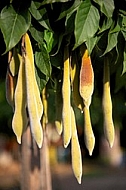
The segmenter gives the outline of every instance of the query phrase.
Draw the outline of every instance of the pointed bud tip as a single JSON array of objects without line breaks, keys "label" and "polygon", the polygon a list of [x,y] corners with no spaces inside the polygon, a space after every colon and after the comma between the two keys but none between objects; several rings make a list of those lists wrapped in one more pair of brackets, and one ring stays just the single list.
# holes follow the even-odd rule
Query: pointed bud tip
[{"label": "pointed bud tip", "polygon": [[80,185],[81,183],[81,176],[78,176],[77,180]]},{"label": "pointed bud tip", "polygon": [[89,152],[89,154],[91,157],[94,149],[94,145],[93,148],[88,150]]},{"label": "pointed bud tip", "polygon": [[109,141],[109,145],[111,149],[113,146],[114,142],[112,142],[110,143]]},{"label": "pointed bud tip", "polygon": [[92,156],[92,154],[93,150],[91,151],[89,151],[89,155]]},{"label": "pointed bud tip", "polygon": [[39,148],[42,148],[42,141],[40,142],[36,142]]},{"label": "pointed bud tip", "polygon": [[17,141],[20,145],[21,143],[21,137],[17,137]]},{"label": "pointed bud tip", "polygon": [[64,148],[67,148],[68,144],[64,143]]},{"label": "pointed bud tip", "polygon": [[62,126],[61,122],[57,121],[55,121],[55,123],[56,129],[58,134],[61,135],[62,133]]},{"label": "pointed bud tip", "polygon": [[67,139],[64,139],[64,144],[63,142],[64,148],[67,148],[70,142],[71,138]]}]

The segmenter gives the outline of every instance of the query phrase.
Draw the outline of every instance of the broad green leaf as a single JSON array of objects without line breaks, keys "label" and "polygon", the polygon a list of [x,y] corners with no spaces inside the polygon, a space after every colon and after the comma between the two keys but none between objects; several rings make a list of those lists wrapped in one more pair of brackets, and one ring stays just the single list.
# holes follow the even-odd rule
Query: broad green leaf
[{"label": "broad green leaf", "polygon": [[90,54],[91,54],[93,49],[95,46],[97,41],[97,37],[93,37],[91,38],[87,38],[86,42],[85,42],[90,56]]},{"label": "broad green leaf", "polygon": [[20,40],[23,34],[24,35],[26,33],[30,26],[31,22],[31,18],[29,13],[28,10],[25,10],[21,11],[19,6],[17,12],[10,4],[9,8],[8,6],[4,7],[2,11],[1,10],[0,19],[0,26],[4,39],[6,45],[6,49],[5,53],[14,47]]},{"label": "broad green leaf", "polygon": [[112,24],[110,33],[120,32],[122,27],[122,17],[119,15],[117,19],[117,21],[113,21],[113,24]]},{"label": "broad green leaf", "polygon": [[113,22],[112,18],[108,18],[106,17],[103,22],[102,26],[101,26],[99,31],[98,34],[99,34],[110,28],[111,28],[111,27],[113,23]]},{"label": "broad green leaf", "polygon": [[62,19],[64,17],[68,15],[66,14],[71,14],[76,11],[78,6],[80,5],[81,1],[80,0],[76,0],[76,2],[75,0],[73,4],[70,8],[66,9],[67,8],[63,5],[65,4],[63,4],[60,15],[59,16],[58,20]]},{"label": "broad green leaf", "polygon": [[77,11],[76,17],[75,20],[75,43],[76,41],[74,48],[74,49],[80,45],[84,42],[89,38],[92,38],[95,34],[99,27],[99,22],[100,18],[98,10],[91,4],[90,0],[85,0],[87,1],[82,2],[79,7]]},{"label": "broad green leaf", "polygon": [[65,25],[65,29],[66,31],[64,32],[68,33],[72,33],[74,30],[74,24],[75,16],[75,12],[71,13],[73,14],[68,14],[66,17]]},{"label": "broad green leaf", "polygon": [[39,9],[38,10],[38,5],[37,7],[36,2],[32,1],[31,4],[30,8],[29,9],[33,17],[45,28],[50,30],[50,26],[49,21],[46,10],[45,8]]},{"label": "broad green leaf", "polygon": [[31,8],[35,9],[39,9],[41,5],[41,2],[39,1],[31,0],[31,4],[30,9],[33,9]]},{"label": "broad green leaf", "polygon": [[45,0],[40,4],[42,5],[55,3],[61,2],[65,3],[63,2],[69,2],[71,0]]},{"label": "broad green leaf", "polygon": [[42,42],[43,44],[44,34],[43,32],[36,29],[34,25],[34,28],[32,25],[29,29],[30,32],[32,36],[37,42],[41,44]]},{"label": "broad green leaf", "polygon": [[112,0],[94,0],[94,2],[96,2],[100,7],[100,11],[106,15],[108,17],[112,17],[115,6],[114,5],[114,1]]},{"label": "broad green leaf", "polygon": [[112,30],[111,28],[111,33],[115,33],[120,31],[121,29],[119,24],[117,22],[117,24]]},{"label": "broad green leaf", "polygon": [[118,32],[114,33],[110,33],[109,31],[108,36],[108,43],[105,51],[103,55],[104,55],[109,52],[115,47],[116,47],[117,43],[117,38],[119,33]]},{"label": "broad green leaf", "polygon": [[35,62],[39,70],[45,75],[49,77],[51,76],[52,69],[51,66],[49,55],[46,49],[45,48],[44,44],[42,44],[40,48],[40,51],[39,52],[35,52]]},{"label": "broad green leaf", "polygon": [[49,77],[45,75],[37,68],[36,69],[36,76],[37,82],[40,92],[43,90],[47,83],[49,79]]}]

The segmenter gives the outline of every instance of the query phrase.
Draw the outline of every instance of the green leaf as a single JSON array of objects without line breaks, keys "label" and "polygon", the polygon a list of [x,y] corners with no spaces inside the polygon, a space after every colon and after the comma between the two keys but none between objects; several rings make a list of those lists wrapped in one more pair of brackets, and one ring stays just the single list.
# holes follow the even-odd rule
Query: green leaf
[{"label": "green leaf", "polygon": [[35,26],[31,26],[29,29],[30,32],[32,36],[37,42],[41,44],[42,42],[43,44],[44,34],[43,32],[36,29]]},{"label": "green leaf", "polygon": [[[0,93],[0,113],[1,111],[0,115],[0,119],[1,130],[2,132],[2,127],[1,123],[2,125],[4,122],[4,126],[6,123],[7,125],[9,124],[9,120],[11,120],[13,112],[11,107],[8,103],[6,99],[6,95],[5,97],[6,91],[5,87],[6,83],[5,85],[5,80],[0,79],[0,90],[1,88]],[[6,133],[7,132],[7,128],[9,127],[5,128]]]},{"label": "green leaf", "polygon": [[115,6],[114,5],[114,1],[112,0],[94,0],[94,2],[96,2],[100,7],[100,11],[106,15],[108,17],[112,17]]},{"label": "green leaf", "polygon": [[117,43],[117,38],[119,33],[118,32],[114,33],[110,33],[109,31],[108,36],[108,43],[105,51],[103,55],[104,55],[109,52],[115,47],[116,47]]},{"label": "green leaf", "polygon": [[[65,34],[66,33],[60,33],[56,40],[54,41],[57,42],[57,49],[53,51],[55,52],[51,52],[53,53],[50,55],[54,56],[59,52],[62,42],[63,38]],[[58,38],[58,43],[57,41]]]},{"label": "green leaf", "polygon": [[126,28],[126,16],[123,16],[123,21],[122,19],[123,26],[125,26]]},{"label": "green leaf", "polygon": [[67,27],[65,29],[66,31],[64,32],[68,33],[72,33],[74,30],[74,24],[75,16],[75,12],[71,14],[68,14],[66,17],[65,25]]},{"label": "green leaf", "polygon": [[76,0],[70,8],[66,9],[66,8],[63,4],[61,11],[61,12],[58,19],[56,20],[59,20],[65,17],[66,16],[68,15],[66,14],[71,14],[76,11],[78,6],[79,6],[81,1],[80,0]]},{"label": "green leaf", "polygon": [[49,79],[49,77],[45,75],[37,68],[36,69],[36,76],[37,82],[40,92],[43,90],[47,83]]},{"label": "green leaf", "polygon": [[45,0],[40,4],[42,5],[55,3],[61,2],[65,3],[63,2],[69,2],[71,0]]},{"label": "green leaf", "polygon": [[[115,64],[119,64],[123,66],[124,55],[125,47],[125,41],[123,36],[121,32],[118,34],[118,42],[115,49],[116,49],[117,55],[116,59]],[[123,72],[123,67],[122,70]]]},{"label": "green leaf", "polygon": [[125,72],[126,74],[126,45],[125,43],[125,48],[123,53],[124,57],[123,62],[123,67],[122,76]]},{"label": "green leaf", "polygon": [[29,7],[30,11],[32,8],[35,9],[39,9],[41,5],[41,2],[33,0],[31,0],[31,6]]},{"label": "green leaf", "polygon": [[54,33],[50,32],[52,31],[44,30],[44,39],[46,43],[46,48],[48,52],[51,52],[52,49],[55,41],[54,37]]},{"label": "green leaf", "polygon": [[56,56],[50,56],[51,64],[55,67],[59,69],[61,69],[63,61],[63,51],[60,49],[57,54],[54,55]]},{"label": "green leaf", "polygon": [[98,10],[93,6],[89,0],[85,0],[87,1],[82,2],[79,7],[77,11],[76,17],[75,20],[75,39],[76,43],[75,44],[74,49],[80,45],[88,39],[93,37],[98,29],[99,27],[99,22],[100,18]]},{"label": "green leaf", "polygon": [[39,9],[38,8],[38,4],[35,4],[38,2],[31,1],[31,5],[29,9],[32,15],[39,23],[40,24],[45,28],[50,30],[51,27],[50,26],[49,21],[46,10],[45,8]]},{"label": "green leaf", "polygon": [[117,24],[112,30],[111,28],[111,33],[115,33],[120,31],[121,29],[119,24],[117,22]]},{"label": "green leaf", "polygon": [[39,52],[35,52],[35,61],[36,65],[41,72],[45,75],[49,77],[51,76],[52,69],[51,66],[49,55],[46,49],[45,48],[44,44],[42,44],[40,48],[40,51]]},{"label": "green leaf", "polygon": [[104,20],[99,32],[97,33],[99,34],[107,30],[112,26],[113,22],[112,18],[107,18],[107,16]]},{"label": "green leaf", "polygon": [[26,33],[30,26],[31,22],[31,18],[29,13],[28,10],[25,10],[21,11],[19,6],[17,12],[10,4],[9,8],[8,6],[4,7],[2,11],[1,10],[0,20],[0,24],[1,30],[3,34],[4,40],[6,45],[6,49],[5,53],[14,47],[20,40],[23,34],[24,35]]},{"label": "green leaf", "polygon": [[92,52],[92,51],[95,46],[97,41],[97,37],[91,37],[93,38],[88,38],[85,43],[86,43],[87,48],[89,53],[89,56]]},{"label": "green leaf", "polygon": [[125,39],[126,42],[126,16],[123,16],[122,23],[121,31]]}]

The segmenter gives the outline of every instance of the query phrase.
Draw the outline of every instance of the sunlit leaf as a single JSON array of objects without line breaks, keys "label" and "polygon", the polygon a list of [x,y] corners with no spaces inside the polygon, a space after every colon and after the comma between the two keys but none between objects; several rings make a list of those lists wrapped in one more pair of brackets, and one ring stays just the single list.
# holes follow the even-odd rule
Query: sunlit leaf
[{"label": "sunlit leaf", "polygon": [[38,5],[36,5],[36,2],[32,1],[31,0],[31,4],[30,9],[29,9],[33,17],[45,28],[50,30],[50,26],[49,21],[46,10],[45,8],[39,9],[38,10]]},{"label": "sunlit leaf", "polygon": [[36,76],[37,82],[40,92],[41,92],[46,85],[49,79],[49,77],[45,75],[37,68],[36,69]]},{"label": "sunlit leaf", "polygon": [[45,30],[44,33],[44,39],[46,43],[46,47],[48,52],[50,52],[51,51],[55,40],[54,37],[54,33],[50,32],[52,31]]},{"label": "sunlit leaf", "polygon": [[94,0],[94,2],[96,2],[100,7],[101,12],[103,13],[108,17],[112,17],[115,6],[114,5],[114,1],[112,0]]},{"label": "sunlit leaf", "polygon": [[43,32],[36,29],[35,27],[31,26],[29,29],[30,32],[33,38],[39,43],[43,43],[44,35],[44,33]]},{"label": "sunlit leaf", "polygon": [[4,39],[6,46],[6,51],[5,53],[14,47],[20,40],[23,34],[24,35],[26,33],[30,26],[31,22],[31,18],[29,13],[27,9],[26,11],[25,8],[22,12],[20,9],[20,6],[17,11],[10,5],[10,6],[5,6],[1,12],[0,17],[0,25],[1,29]]},{"label": "sunlit leaf", "polygon": [[63,2],[68,2],[72,0],[45,0],[40,4],[42,5],[55,3],[61,2],[65,3]]},{"label": "sunlit leaf", "polygon": [[105,18],[101,27],[100,26],[100,31],[98,32],[99,34],[103,32],[111,27],[113,22],[112,18]]},{"label": "sunlit leaf", "polygon": [[104,55],[109,52],[115,47],[116,47],[117,43],[117,38],[119,33],[117,32],[115,33],[109,33],[108,36],[108,41],[106,49],[103,55]]},{"label": "sunlit leaf", "polygon": [[68,14],[71,14],[77,10],[77,8],[79,5],[81,1],[79,0],[75,0],[77,1],[74,1],[73,5],[69,8],[67,10],[65,6],[62,6],[61,12],[58,18],[58,20],[63,18],[64,17]]},{"label": "sunlit leaf", "polygon": [[50,77],[52,70],[50,61],[49,54],[47,52],[47,50],[46,50],[44,45],[42,44],[40,48],[40,51],[39,52],[35,52],[35,62],[40,71],[47,76]]},{"label": "sunlit leaf", "polygon": [[115,33],[120,31],[121,28],[120,27],[118,23],[117,24],[111,31],[111,33]]},{"label": "sunlit leaf", "polygon": [[91,38],[87,38],[86,42],[85,42],[88,49],[89,55],[90,55],[92,51],[95,46],[97,41],[97,37],[93,37]]},{"label": "sunlit leaf", "polygon": [[99,27],[99,20],[100,18],[98,10],[93,6],[89,0],[85,0],[87,1],[82,2],[79,7],[77,11],[77,12],[75,20],[75,38],[76,42],[74,48],[75,48],[80,45],[84,42],[89,38],[92,38],[98,29]]}]

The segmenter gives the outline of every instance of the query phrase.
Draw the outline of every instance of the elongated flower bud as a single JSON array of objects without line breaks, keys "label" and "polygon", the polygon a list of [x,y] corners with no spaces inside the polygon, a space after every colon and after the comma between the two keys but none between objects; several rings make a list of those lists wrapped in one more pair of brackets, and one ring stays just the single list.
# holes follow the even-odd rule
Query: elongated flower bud
[{"label": "elongated flower bud", "polygon": [[82,112],[83,110],[84,105],[83,100],[80,94],[79,90],[80,74],[79,65],[77,64],[77,60],[76,55],[74,52],[71,60],[71,77],[72,93],[73,102]]},{"label": "elongated flower bud", "polygon": [[29,60],[31,64],[32,72],[33,75],[31,75],[31,79],[34,87],[34,91],[36,100],[37,106],[39,117],[41,119],[43,112],[43,107],[40,95],[40,93],[36,79],[35,72],[34,58],[33,53],[31,42],[29,37],[27,33],[26,33],[24,37],[25,39],[25,51],[26,55]]},{"label": "elongated flower bud", "polygon": [[91,59],[89,55],[88,54],[88,50],[86,49],[82,58],[82,61],[80,73],[80,95],[82,96],[84,103],[87,108],[90,106],[91,102],[91,98],[93,93],[94,87],[94,74],[91,62]]},{"label": "elongated flower bud", "polygon": [[75,116],[72,106],[71,109],[71,118],[72,132],[71,147],[72,162],[72,166],[74,174],[77,179],[79,184],[81,183],[82,171],[82,162],[81,151],[78,138],[76,126]]},{"label": "elongated flower bud", "polygon": [[68,46],[66,46],[64,50],[64,63],[63,80],[62,92],[63,102],[63,111],[62,115],[63,125],[64,144],[65,149],[68,145],[70,141],[71,137],[71,107],[70,96],[71,92],[70,85],[70,70],[69,53]]},{"label": "elongated flower bud", "polygon": [[94,134],[92,128],[89,109],[90,108],[84,107],[84,131],[85,143],[87,148],[89,152],[89,156],[90,154],[91,156],[95,145],[95,139]]},{"label": "elongated flower bud", "polygon": [[105,135],[109,143],[110,147],[112,147],[114,142],[114,138],[115,134],[113,121],[112,116],[112,103],[110,89],[110,79],[109,64],[108,59],[106,56],[104,59],[104,69],[103,86],[103,97],[102,102],[103,108],[104,124],[104,129]]},{"label": "elongated flower bud", "polygon": [[20,63],[19,69],[17,82],[15,91],[14,98],[15,107],[14,114],[12,122],[12,126],[13,130],[17,137],[17,140],[19,144],[21,143],[21,139],[23,131],[26,129],[28,122],[26,108],[26,86],[25,69],[25,64],[22,59],[22,61]]},{"label": "elongated flower bud", "polygon": [[35,80],[33,83],[33,69],[32,71],[31,63],[28,56],[25,56],[25,66],[26,82],[27,99],[27,103],[29,116],[31,130],[33,137],[35,140],[39,148],[43,147],[42,146],[43,138],[43,132],[40,120],[40,115],[37,104],[34,87],[34,84]]},{"label": "elongated flower bud", "polygon": [[43,140],[43,133],[42,126],[40,121],[43,113],[43,107],[41,99],[39,90],[36,79],[35,72],[35,68],[34,61],[33,52],[31,44],[30,39],[27,33],[24,36],[24,42],[25,48],[24,46],[25,51],[23,55],[23,56],[25,63],[25,68],[26,84],[27,102],[28,111],[30,123],[31,131],[34,138],[39,148],[41,148]]}]

